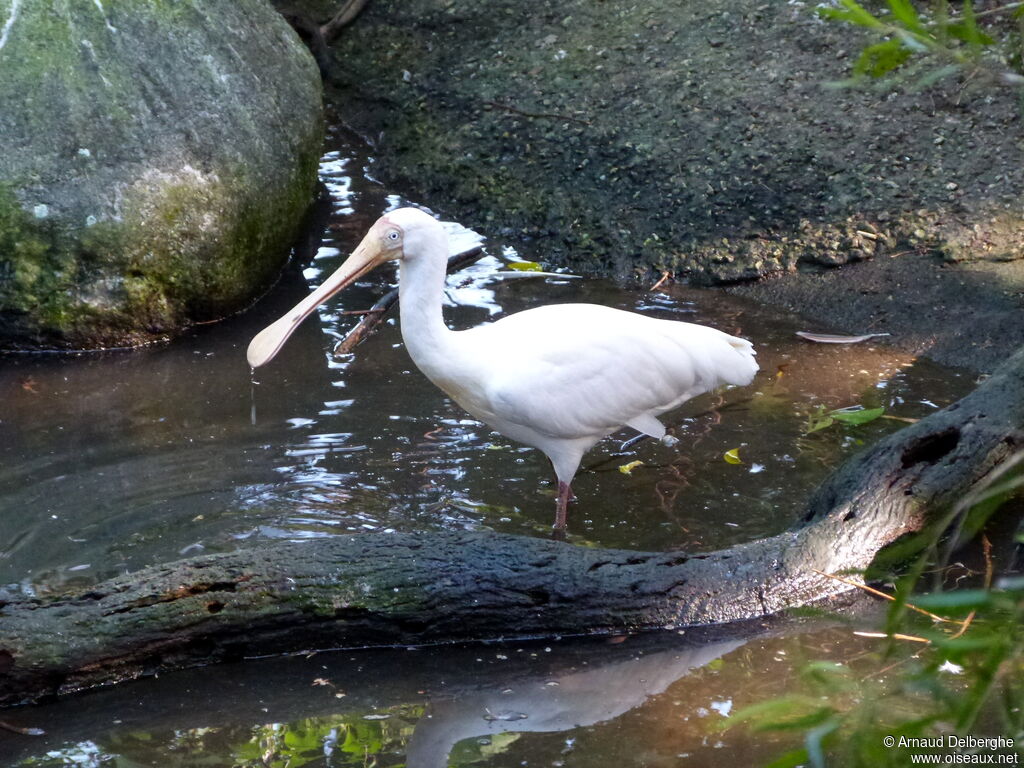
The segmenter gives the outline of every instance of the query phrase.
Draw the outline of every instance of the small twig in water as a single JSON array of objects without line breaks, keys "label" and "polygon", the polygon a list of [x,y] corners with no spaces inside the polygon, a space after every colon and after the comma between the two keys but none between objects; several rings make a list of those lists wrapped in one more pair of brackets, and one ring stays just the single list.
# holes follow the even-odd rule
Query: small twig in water
[{"label": "small twig in water", "polygon": [[962,623],[961,627],[957,631],[957,632],[950,636],[950,639],[955,639],[961,637],[966,632],[976,615],[976,610],[972,609]]},{"label": "small twig in water", "polygon": [[[973,16],[975,19],[1008,12],[1024,6],[1024,2],[1011,2],[1006,5],[978,12],[974,12]],[[956,20],[957,16],[952,19]]]},{"label": "small twig in water", "polygon": [[986,589],[990,589],[993,575],[992,549],[992,545],[986,534],[982,535],[983,552],[986,564],[985,579],[984,583]]},{"label": "small twig in water", "polygon": [[663,271],[660,278],[649,290],[651,292],[658,290],[671,276],[671,272],[667,271]]},{"label": "small twig in water", "polygon": [[881,418],[889,419],[898,421],[910,424],[916,423],[921,420],[919,418],[905,417],[887,414],[882,414]]},{"label": "small twig in water", "polygon": [[931,641],[922,637],[897,633],[890,634],[877,632],[855,631],[852,634],[859,636],[871,638],[889,638],[909,641],[927,644],[931,644]]},{"label": "small twig in water", "polygon": [[880,670],[874,671],[861,678],[860,682],[865,682],[872,678],[880,677],[893,669],[906,663],[911,660],[919,657],[920,651],[909,655],[905,658],[899,660],[893,663],[888,665]]},{"label": "small twig in water", "polygon": [[28,736],[38,736],[45,735],[45,731],[39,728],[25,727],[19,727],[4,721],[0,721],[0,730],[5,730],[16,734]]},{"label": "small twig in water", "polygon": [[[818,574],[858,588],[876,596],[892,601],[897,600],[893,596],[862,583],[824,572],[817,569],[811,568],[811,570]],[[906,607],[917,612],[927,616],[935,621],[948,623],[961,624],[961,622],[940,616],[918,607],[910,603],[905,603]]]},{"label": "small twig in water", "polygon": [[[990,589],[993,573],[993,564],[991,554],[992,545],[987,536],[983,534],[982,538],[983,550],[986,566],[984,585],[986,589]],[[949,639],[955,639],[960,637],[966,632],[976,615],[977,610],[971,610],[963,622],[961,628]]]}]

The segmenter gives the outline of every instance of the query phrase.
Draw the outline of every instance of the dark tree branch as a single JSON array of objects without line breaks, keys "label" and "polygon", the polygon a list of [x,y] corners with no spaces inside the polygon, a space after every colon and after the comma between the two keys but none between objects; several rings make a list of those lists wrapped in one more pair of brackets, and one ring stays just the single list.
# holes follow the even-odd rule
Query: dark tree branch
[{"label": "dark tree branch", "polygon": [[329,47],[342,29],[352,23],[367,4],[369,0],[347,0],[331,19],[322,25],[318,23],[303,10],[287,4],[279,8],[281,14],[295,30],[307,45],[317,64],[322,77],[328,77],[332,69],[332,59]]},{"label": "dark tree branch", "polygon": [[329,44],[335,39],[342,29],[352,23],[367,4],[369,0],[348,0],[336,14],[332,19],[320,27],[320,35],[325,42]]}]

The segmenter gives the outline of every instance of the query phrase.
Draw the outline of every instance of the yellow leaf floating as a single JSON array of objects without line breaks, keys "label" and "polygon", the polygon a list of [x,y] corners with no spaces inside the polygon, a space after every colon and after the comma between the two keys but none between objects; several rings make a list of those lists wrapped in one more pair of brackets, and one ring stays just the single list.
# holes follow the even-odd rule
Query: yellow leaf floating
[{"label": "yellow leaf floating", "polygon": [[540,263],[529,261],[519,261],[517,262],[509,262],[508,267],[513,270],[528,272],[538,272],[542,270]]},{"label": "yellow leaf floating", "polygon": [[631,473],[633,469],[644,464],[641,460],[636,460],[625,464],[618,466],[618,470],[622,473],[627,475]]},{"label": "yellow leaf floating", "polygon": [[739,456],[739,448],[734,448],[724,453],[723,457],[726,462],[730,464],[737,465],[743,463]]}]

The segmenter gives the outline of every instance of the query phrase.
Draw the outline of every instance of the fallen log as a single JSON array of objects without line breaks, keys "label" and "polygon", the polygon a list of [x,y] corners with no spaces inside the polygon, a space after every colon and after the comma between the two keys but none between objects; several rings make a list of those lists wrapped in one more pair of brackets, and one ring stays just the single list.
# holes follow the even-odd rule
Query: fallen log
[{"label": "fallen log", "polygon": [[798,526],[779,535],[706,554],[654,553],[584,548],[559,542],[486,532],[367,534],[301,543],[284,542],[167,563],[108,581],[80,593],[43,598],[0,594],[0,704],[11,704],[167,670],[253,656],[339,647],[400,646],[493,639],[624,632],[726,623],[767,616],[851,589],[822,574],[866,570],[882,548],[943,518],[954,503],[1024,445],[1024,349],[966,398],[892,435],[845,463],[810,497]]}]

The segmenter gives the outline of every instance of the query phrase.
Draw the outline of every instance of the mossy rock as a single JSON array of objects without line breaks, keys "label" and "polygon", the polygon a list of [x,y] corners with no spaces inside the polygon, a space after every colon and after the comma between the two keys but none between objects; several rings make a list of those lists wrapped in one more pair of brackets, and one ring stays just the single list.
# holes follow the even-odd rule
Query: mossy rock
[{"label": "mossy rock", "polygon": [[296,35],[265,0],[166,2],[158,0],[71,0],[58,4],[30,1],[0,9],[0,192],[0,348],[89,348],[145,342],[239,310],[272,281],[285,260],[313,194],[322,137],[321,86],[316,66]]},{"label": "mossy rock", "polygon": [[828,89],[825,83],[845,79],[867,37],[840,25],[824,23],[814,15],[814,4],[729,0],[689,3],[666,0],[625,3],[566,0],[554,5],[495,0],[375,0],[336,43],[336,97],[346,105],[346,119],[363,134],[375,137],[376,175],[387,183],[488,233],[537,241],[537,256],[579,270],[628,276],[666,270],[699,282],[733,282],[805,266],[812,270],[909,250],[938,250],[954,258],[1019,258],[1024,237],[1024,158],[1018,98],[1012,88],[952,81],[924,92],[906,93],[879,85],[863,89]]}]

